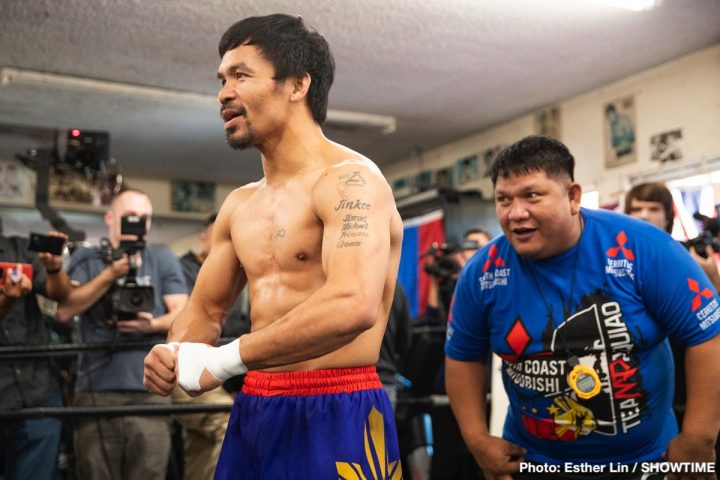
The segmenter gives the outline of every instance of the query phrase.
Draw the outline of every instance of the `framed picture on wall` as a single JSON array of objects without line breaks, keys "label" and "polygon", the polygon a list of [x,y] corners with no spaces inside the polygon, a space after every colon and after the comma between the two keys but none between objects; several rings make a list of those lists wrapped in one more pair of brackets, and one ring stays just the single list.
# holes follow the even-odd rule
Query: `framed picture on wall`
[{"label": "framed picture on wall", "polygon": [[557,107],[552,107],[544,110],[535,115],[535,125],[537,134],[551,137],[561,141],[560,134],[561,124],[560,109]]},{"label": "framed picture on wall", "polygon": [[436,171],[436,183],[439,188],[446,188],[450,189],[453,188],[454,184],[453,167],[442,168]]},{"label": "framed picture on wall", "polygon": [[659,133],[651,137],[650,142],[651,160],[662,163],[680,160],[683,158],[682,149],[682,129],[677,129]]},{"label": "framed picture on wall", "polygon": [[171,184],[171,207],[173,211],[186,212],[211,213],[215,211],[216,197],[216,188],[215,183],[209,182],[174,180]]},{"label": "framed picture on wall", "polygon": [[415,183],[417,190],[420,191],[428,190],[435,187],[435,172],[428,170],[421,171],[416,177]]},{"label": "framed picture on wall", "polygon": [[414,178],[410,177],[403,177],[397,179],[393,181],[392,188],[394,197],[397,198],[403,197],[412,194],[414,191]]},{"label": "framed picture on wall", "polygon": [[30,182],[28,176],[22,169],[18,163],[10,161],[0,161],[0,197],[11,199],[18,199],[26,197],[30,189]]},{"label": "framed picture on wall", "polygon": [[629,96],[606,104],[603,111],[604,119],[605,167],[610,168],[634,162],[636,159],[636,146],[635,103],[634,96]]},{"label": "framed picture on wall", "polygon": [[500,151],[505,147],[501,144],[485,150],[483,153],[483,161],[484,167],[483,178],[491,178],[491,167]]},{"label": "framed picture on wall", "polygon": [[478,179],[478,169],[477,154],[459,159],[456,163],[456,168],[458,184],[461,185]]}]

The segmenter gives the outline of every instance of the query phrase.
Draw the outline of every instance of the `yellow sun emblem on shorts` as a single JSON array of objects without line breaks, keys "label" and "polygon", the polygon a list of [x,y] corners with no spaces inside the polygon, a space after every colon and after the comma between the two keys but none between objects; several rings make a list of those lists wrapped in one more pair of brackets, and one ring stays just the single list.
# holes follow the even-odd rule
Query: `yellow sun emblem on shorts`
[{"label": "yellow sun emblem on shorts", "polygon": [[366,476],[366,471],[359,463],[336,462],[337,470],[341,480],[402,480],[402,471],[399,459],[390,463],[385,446],[384,417],[379,411],[373,408],[368,416],[364,431],[364,445],[367,462],[371,476]]}]

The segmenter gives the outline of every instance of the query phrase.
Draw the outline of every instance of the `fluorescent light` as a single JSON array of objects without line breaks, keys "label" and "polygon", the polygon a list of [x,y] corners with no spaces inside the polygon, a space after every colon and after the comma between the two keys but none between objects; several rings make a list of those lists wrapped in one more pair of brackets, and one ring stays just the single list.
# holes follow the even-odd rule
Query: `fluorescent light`
[{"label": "fluorescent light", "polygon": [[636,11],[640,11],[652,9],[658,2],[658,0],[589,0],[591,1],[609,6],[610,6]]},{"label": "fluorescent light", "polygon": [[[73,89],[81,91],[93,91],[179,103],[218,108],[218,99],[215,95],[145,86],[65,75],[2,67],[0,71],[0,86],[5,86],[13,83],[38,85]],[[391,116],[349,111],[329,109],[327,113],[327,124],[349,125],[380,130],[381,134],[389,134],[395,132],[397,124],[395,117]]]},{"label": "fluorescent light", "polygon": [[65,88],[83,91],[89,90],[93,91],[176,102],[190,102],[198,105],[217,106],[217,97],[210,95],[191,92],[166,89],[86,78],[11,68],[0,68],[0,86],[5,86],[12,83],[27,84]]},{"label": "fluorescent light", "polygon": [[327,122],[333,124],[344,124],[358,126],[371,127],[380,128],[382,134],[389,134],[396,131],[396,118],[391,116],[349,111],[335,110],[329,109],[327,113]]}]

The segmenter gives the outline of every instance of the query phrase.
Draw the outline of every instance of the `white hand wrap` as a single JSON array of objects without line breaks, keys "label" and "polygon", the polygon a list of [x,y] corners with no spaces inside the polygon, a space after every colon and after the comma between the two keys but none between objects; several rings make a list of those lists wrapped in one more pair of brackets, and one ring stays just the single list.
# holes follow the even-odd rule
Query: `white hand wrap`
[{"label": "white hand wrap", "polygon": [[203,370],[207,369],[209,373],[222,382],[234,376],[246,373],[247,369],[240,357],[239,346],[239,338],[221,347],[213,347],[206,344],[183,342],[179,344],[178,357],[178,384],[187,391],[200,391],[200,378]]}]

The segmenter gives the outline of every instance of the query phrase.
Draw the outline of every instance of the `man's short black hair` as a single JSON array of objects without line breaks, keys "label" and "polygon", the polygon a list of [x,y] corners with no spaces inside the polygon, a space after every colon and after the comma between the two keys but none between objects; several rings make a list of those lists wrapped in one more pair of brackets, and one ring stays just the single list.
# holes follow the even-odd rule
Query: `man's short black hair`
[{"label": "man's short black hair", "polygon": [[574,158],[564,144],[548,136],[533,136],[526,137],[502,150],[498,155],[491,168],[491,178],[494,186],[499,175],[506,177],[512,174],[521,175],[537,172],[545,172],[547,176],[568,175],[574,182]]},{"label": "man's short black hair", "polygon": [[249,17],[233,24],[223,35],[219,44],[219,53],[221,58],[229,51],[241,45],[255,45],[275,69],[275,81],[282,81],[291,77],[301,77],[308,73],[311,81],[307,97],[307,104],[316,123],[323,125],[327,115],[329,91],[334,79],[335,63],[327,41],[316,31],[305,26],[301,17],[282,14],[275,14],[261,17]]}]

